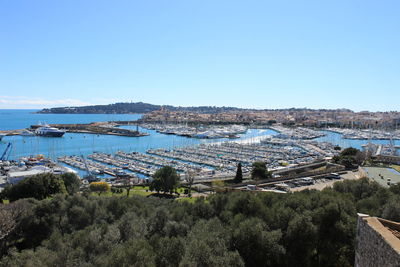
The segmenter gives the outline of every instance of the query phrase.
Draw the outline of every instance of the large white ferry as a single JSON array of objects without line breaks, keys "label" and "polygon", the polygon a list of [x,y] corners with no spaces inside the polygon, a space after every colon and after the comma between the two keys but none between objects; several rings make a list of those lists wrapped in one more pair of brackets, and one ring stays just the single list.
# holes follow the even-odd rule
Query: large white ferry
[{"label": "large white ferry", "polygon": [[48,125],[43,125],[35,130],[35,134],[39,136],[52,137],[62,137],[65,133],[65,131],[60,130],[54,127],[52,127]]}]

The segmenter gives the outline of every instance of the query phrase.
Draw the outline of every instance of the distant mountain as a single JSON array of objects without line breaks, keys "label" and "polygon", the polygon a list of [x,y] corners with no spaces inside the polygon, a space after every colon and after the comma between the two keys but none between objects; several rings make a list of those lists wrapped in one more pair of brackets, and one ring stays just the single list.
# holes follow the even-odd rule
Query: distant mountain
[{"label": "distant mountain", "polygon": [[167,106],[156,105],[140,102],[134,103],[119,103],[104,105],[83,106],[77,107],[61,107],[45,109],[38,111],[38,113],[53,114],[117,114],[140,113],[148,113],[157,110],[161,109],[163,107],[168,110],[175,111],[179,110],[182,111],[194,112],[205,113],[216,113],[220,112],[229,111],[241,110],[242,109],[231,107],[215,107],[210,106],[190,107],[177,107],[166,105]]}]

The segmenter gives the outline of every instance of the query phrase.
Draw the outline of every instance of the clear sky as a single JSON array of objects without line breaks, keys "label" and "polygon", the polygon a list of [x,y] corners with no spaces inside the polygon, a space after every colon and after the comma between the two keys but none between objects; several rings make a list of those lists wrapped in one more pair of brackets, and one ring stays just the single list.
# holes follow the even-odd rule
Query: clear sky
[{"label": "clear sky", "polygon": [[349,108],[355,110],[400,110],[400,1],[340,0],[293,1],[211,0],[120,1],[82,0],[0,0],[0,108],[36,108],[57,106],[112,103],[118,101],[128,101],[187,106],[206,105],[269,108],[307,107],[312,108]]}]

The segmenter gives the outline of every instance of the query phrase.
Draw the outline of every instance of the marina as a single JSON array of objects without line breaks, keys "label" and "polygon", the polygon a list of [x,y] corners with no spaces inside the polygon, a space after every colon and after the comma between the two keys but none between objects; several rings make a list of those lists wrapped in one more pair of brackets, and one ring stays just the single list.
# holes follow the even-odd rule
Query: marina
[{"label": "marina", "polygon": [[87,172],[88,175],[96,175],[105,174],[116,177],[129,177],[133,178],[137,177],[134,174],[125,172],[122,168],[114,167],[94,161],[77,156],[65,156],[63,157],[59,157],[57,161],[64,163],[73,167]]},{"label": "marina", "polygon": [[[238,138],[196,138],[171,134],[154,129],[157,124],[152,123],[152,128],[148,124],[145,128],[135,125],[125,125],[117,128],[144,132],[148,135],[138,138],[131,138],[123,136],[67,132],[60,138],[48,138],[32,135],[29,131],[13,136],[5,136],[0,143],[0,152],[4,151],[8,144],[12,142],[12,147],[9,152],[9,158],[16,160],[22,157],[32,156],[40,154],[55,160],[59,157],[61,165],[70,167],[78,172],[81,177],[87,175],[87,171],[81,161],[82,154],[86,159],[89,155],[95,155],[99,160],[88,157],[89,166],[95,174],[97,169],[102,177],[114,177],[118,171],[126,171],[142,178],[152,175],[160,166],[171,165],[178,169],[183,178],[186,170],[192,170],[203,175],[205,179],[212,177],[221,177],[234,174],[238,162],[243,163],[243,173],[248,174],[252,162],[259,160],[266,161],[270,169],[277,169],[307,163],[317,159],[332,157],[335,152],[332,148],[335,144],[344,147],[352,146],[361,149],[368,142],[364,140],[344,139],[342,134],[330,131],[318,131],[306,128],[292,128],[275,125],[270,129],[261,127],[256,129],[249,128],[243,133],[238,133]],[[90,123],[96,120],[96,115],[100,119],[118,119],[122,121],[128,121],[126,117],[136,120],[141,116],[129,114],[125,115],[85,114],[35,114],[27,112],[16,117],[26,117],[27,122],[49,121],[54,124],[64,123],[63,118],[70,124],[73,116],[77,122]],[[11,129],[11,124],[18,128],[23,128],[27,126],[16,120],[3,120],[9,124],[2,125],[2,129]],[[369,139],[371,143],[385,145],[389,144],[391,140],[379,140]],[[107,157],[100,158],[101,153],[111,155],[115,158],[112,164],[106,162]],[[116,127],[119,123],[101,123],[106,127]],[[396,148],[400,145],[399,140],[392,140]],[[76,156],[76,160],[72,161],[67,156]],[[77,166],[70,165],[64,161],[67,160]],[[165,125],[160,125],[160,129],[166,129]],[[126,168],[127,164],[131,164],[130,169]]]},{"label": "marina", "polygon": [[147,150],[147,153],[117,151],[115,154],[111,154],[96,152],[88,156],[88,161],[81,157],[72,156],[59,158],[60,161],[73,167],[83,170],[88,170],[88,173],[101,174],[110,174],[117,177],[117,172],[127,170],[138,175],[151,176],[162,166],[171,166],[177,169],[182,181],[184,181],[189,172],[196,174],[196,180],[214,179],[220,179],[224,177],[233,177],[238,163],[242,163],[243,167],[243,174],[247,176],[250,174],[252,163],[256,161],[262,161],[266,163],[269,170],[280,170],[308,164],[330,158],[338,153],[332,144],[326,143],[320,143],[308,140],[303,140],[281,139],[273,137],[269,137],[258,143],[237,143],[233,141],[213,144],[202,144],[194,146],[182,147],[169,150],[160,148]]},{"label": "marina", "polygon": [[[295,141],[291,140],[272,138],[267,138],[260,143],[246,144],[240,144],[233,142],[225,142],[221,144],[204,144],[193,147],[183,147],[172,150],[158,149],[148,151],[148,153],[160,156],[167,157],[194,162],[200,164],[208,165],[223,171],[232,172],[236,170],[236,167],[239,162],[243,164],[243,173],[249,173],[252,163],[256,161],[261,161],[266,162],[268,169],[273,170],[279,169],[290,166],[294,166],[302,164],[306,164],[316,160],[334,156],[337,152],[333,149],[333,145],[326,143],[321,145],[316,142]],[[321,152],[323,148],[324,153]]]},{"label": "marina", "polygon": [[314,139],[320,137],[325,136],[325,133],[311,129],[302,127],[285,127],[278,125],[268,127],[270,128],[278,132],[279,132],[279,137],[283,138],[294,139]]},{"label": "marina", "polygon": [[35,157],[23,157],[16,161],[12,160],[8,160],[6,154],[3,153],[0,158],[0,191],[7,183],[14,184],[27,177],[39,174],[51,173],[55,174],[76,173],[73,169],[60,165],[56,162],[50,159],[46,158],[42,155],[38,155]]},{"label": "marina", "polygon": [[400,140],[400,130],[393,130],[389,131],[373,129],[358,129],[338,128],[329,128],[325,129],[325,130],[334,132],[342,134],[344,139],[366,140],[372,139],[375,140],[389,140],[391,139]]},{"label": "marina", "polygon": [[226,126],[218,125],[206,125],[190,126],[182,124],[166,124],[146,123],[142,123],[141,127],[148,129],[154,130],[160,133],[167,134],[172,134],[180,136],[184,136],[188,137],[204,139],[230,138],[239,138],[238,134],[242,134],[247,131],[247,127],[240,125],[230,125]]}]

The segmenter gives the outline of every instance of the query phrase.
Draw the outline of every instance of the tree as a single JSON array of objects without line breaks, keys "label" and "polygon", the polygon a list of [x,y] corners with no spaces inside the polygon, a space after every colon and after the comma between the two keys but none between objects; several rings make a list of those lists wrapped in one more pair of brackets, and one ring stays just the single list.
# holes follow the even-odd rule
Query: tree
[{"label": "tree", "polygon": [[62,174],[61,177],[63,181],[66,188],[66,191],[71,195],[79,191],[80,185],[81,184],[80,180],[77,176],[76,174],[72,173],[64,173],[66,174]]},{"label": "tree", "polygon": [[300,214],[302,215],[297,215],[289,222],[285,239],[286,246],[287,250],[286,255],[290,255],[287,258],[288,266],[310,266],[311,264],[310,260],[313,258],[313,253],[315,250],[317,234],[317,228],[313,225],[311,216]]},{"label": "tree", "polygon": [[159,192],[161,191],[165,193],[169,193],[168,192],[172,194],[177,188],[179,183],[179,177],[175,169],[169,166],[165,166],[156,171],[156,172],[153,177],[153,180],[150,185],[150,190]]},{"label": "tree", "polygon": [[225,184],[223,180],[215,180],[213,181],[212,182],[212,188],[217,192],[223,192],[224,190],[224,188]]},{"label": "tree", "polygon": [[184,244],[182,239],[178,237],[174,237],[170,238],[168,237],[164,237],[159,240],[159,243],[156,252],[157,252],[157,256],[156,260],[157,262],[157,266],[178,266],[184,252]]},{"label": "tree", "polygon": [[281,230],[268,231],[268,228],[263,221],[257,218],[250,218],[242,221],[237,225],[233,231],[233,242],[234,246],[238,251],[247,266],[275,266],[279,265],[280,259],[285,252],[284,247],[280,243],[282,235]]},{"label": "tree", "polygon": [[44,199],[58,193],[61,193],[65,194],[67,192],[63,181],[59,176],[49,173],[41,174],[26,178],[14,185],[7,186],[2,193],[3,198],[13,201],[24,198],[35,198],[39,200]]},{"label": "tree", "polygon": [[180,266],[235,266],[245,266],[240,256],[237,251],[230,251],[227,249],[229,245],[229,234],[218,219],[213,219],[209,220],[199,220],[192,228],[186,239],[185,250]]},{"label": "tree", "polygon": [[188,183],[189,187],[188,191],[188,195],[189,197],[191,196],[191,192],[192,186],[194,182],[196,174],[195,171],[191,170],[189,170],[186,174],[186,180]]},{"label": "tree", "polygon": [[358,149],[351,147],[345,149],[339,154],[342,156],[355,156],[359,151]]},{"label": "tree", "polygon": [[137,196],[128,198],[124,197],[93,197],[76,194],[69,196],[59,194],[42,200],[30,199],[19,200],[8,204],[0,205],[0,266],[73,266],[78,264],[86,266],[265,266],[353,266],[355,257],[354,253],[357,219],[356,211],[393,220],[400,220],[400,202],[399,187],[385,188],[374,182],[367,179],[338,181],[332,187],[320,191],[314,190],[306,190],[289,194],[234,192],[210,195],[207,199],[199,198],[193,203]]},{"label": "tree", "polygon": [[382,217],[389,220],[400,221],[400,197],[398,196],[397,196],[393,198],[384,206]]},{"label": "tree", "polygon": [[19,221],[30,207],[29,200],[19,200],[14,202],[7,205],[0,204],[0,254],[1,256],[6,248],[6,241],[12,234],[15,230]]},{"label": "tree", "polygon": [[105,261],[103,264],[106,266],[134,266],[143,267],[152,266],[156,266],[155,261],[156,255],[152,247],[147,240],[141,239],[135,239],[131,240],[119,245],[113,250],[109,256],[104,259]]},{"label": "tree", "polygon": [[271,178],[272,176],[271,172],[270,172],[267,170],[265,162],[255,162],[252,164],[252,168],[251,175],[252,179],[257,180],[261,180]]},{"label": "tree", "polygon": [[333,157],[333,161],[339,164],[343,165],[347,168],[353,168],[361,164],[366,159],[366,155],[364,153],[357,149],[352,147],[350,147],[345,149],[338,155]]},{"label": "tree", "polygon": [[400,195],[400,183],[398,183],[394,185],[391,185],[389,189],[390,189],[391,192],[395,194]]},{"label": "tree", "polygon": [[125,178],[127,179],[123,179],[123,184],[126,191],[126,196],[129,197],[130,191],[132,188],[132,184],[129,178]]},{"label": "tree", "polygon": [[267,165],[263,162],[255,162],[252,164],[252,168],[251,175],[252,179],[257,180],[261,180],[265,178],[266,166]]},{"label": "tree", "polygon": [[104,182],[93,182],[91,183],[90,183],[89,187],[92,192],[97,192],[99,196],[101,193],[110,191],[110,185],[108,183]]},{"label": "tree", "polygon": [[239,162],[237,166],[237,169],[236,174],[234,180],[235,183],[241,183],[243,179],[242,170],[242,164]]}]

